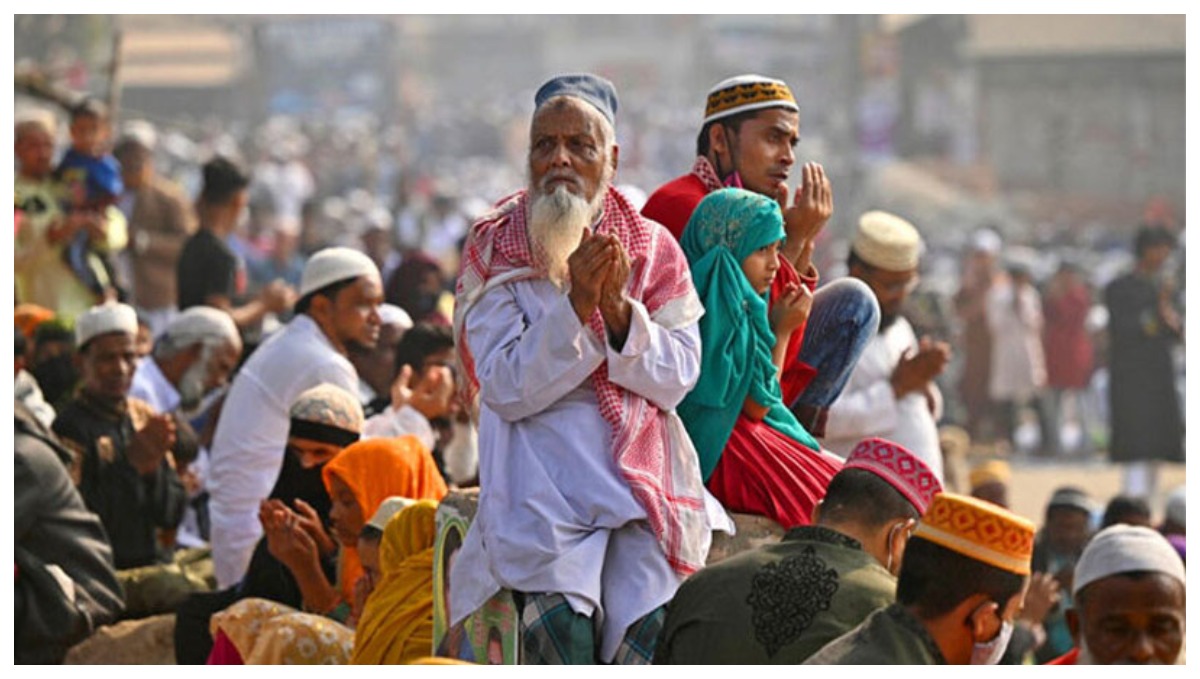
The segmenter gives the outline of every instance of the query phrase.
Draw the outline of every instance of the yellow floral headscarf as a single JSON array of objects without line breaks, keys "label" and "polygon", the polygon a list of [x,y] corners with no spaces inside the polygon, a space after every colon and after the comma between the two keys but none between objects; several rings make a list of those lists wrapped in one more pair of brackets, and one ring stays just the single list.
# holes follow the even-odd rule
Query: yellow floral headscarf
[{"label": "yellow floral headscarf", "polygon": [[300,612],[283,604],[258,598],[247,598],[214,615],[210,622],[210,629],[214,637],[223,631],[248,665],[323,664],[348,664],[353,647],[354,631],[326,617]]}]

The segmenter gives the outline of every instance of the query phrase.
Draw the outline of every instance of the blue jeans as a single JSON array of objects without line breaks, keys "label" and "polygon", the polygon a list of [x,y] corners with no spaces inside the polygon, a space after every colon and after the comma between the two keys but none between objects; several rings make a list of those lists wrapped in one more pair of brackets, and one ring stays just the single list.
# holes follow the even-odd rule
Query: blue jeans
[{"label": "blue jeans", "polygon": [[[836,401],[844,388],[861,354],[878,331],[880,314],[878,303],[869,286],[859,279],[846,277],[820,287],[815,293],[799,357],[804,362],[816,369],[817,374],[791,406],[806,427],[810,426],[798,411],[826,408]],[[815,435],[821,435],[809,429]]]}]

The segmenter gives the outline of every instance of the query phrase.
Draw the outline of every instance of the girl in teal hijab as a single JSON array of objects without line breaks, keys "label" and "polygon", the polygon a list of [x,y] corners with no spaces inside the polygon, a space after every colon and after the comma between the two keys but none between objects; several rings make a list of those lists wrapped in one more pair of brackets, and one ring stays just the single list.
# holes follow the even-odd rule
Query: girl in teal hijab
[{"label": "girl in teal hijab", "polygon": [[710,194],[697,206],[680,240],[705,312],[699,323],[702,345],[701,373],[696,386],[677,408],[698,452],[702,473],[709,488],[727,509],[772,516],[786,528],[809,523],[811,510],[839,465],[819,452],[819,445],[782,402],[779,378],[791,332],[804,323],[811,304],[811,293],[801,287],[788,291],[775,303],[773,332],[767,294],[778,267],[778,249],[785,236],[779,204],[763,195],[739,189],[723,189]]}]

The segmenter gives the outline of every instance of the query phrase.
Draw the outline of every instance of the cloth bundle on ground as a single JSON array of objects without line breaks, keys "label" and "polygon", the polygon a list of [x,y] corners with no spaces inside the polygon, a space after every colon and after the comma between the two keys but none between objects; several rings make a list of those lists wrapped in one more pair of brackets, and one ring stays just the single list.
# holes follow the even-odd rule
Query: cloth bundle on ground
[{"label": "cloth bundle on ground", "polygon": [[281,665],[286,664],[347,664],[353,647],[354,631],[323,616],[301,612],[285,605],[257,598],[249,598],[238,602],[229,608],[214,615],[211,622],[211,632],[216,641],[209,664]]}]

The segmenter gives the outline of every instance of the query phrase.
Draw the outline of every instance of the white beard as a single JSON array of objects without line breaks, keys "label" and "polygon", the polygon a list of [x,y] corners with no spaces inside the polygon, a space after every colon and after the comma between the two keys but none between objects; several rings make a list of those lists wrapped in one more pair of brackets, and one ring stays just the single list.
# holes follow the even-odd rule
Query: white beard
[{"label": "white beard", "polygon": [[568,257],[578,247],[584,232],[591,224],[592,208],[585,199],[569,191],[565,185],[559,184],[552,193],[538,192],[532,203],[528,232],[534,263],[546,272],[550,280],[561,289],[568,279]]},{"label": "white beard", "polygon": [[208,366],[214,349],[206,343],[197,359],[180,378],[177,389],[181,397],[180,410],[185,411],[190,411],[199,406],[205,395],[205,382],[208,372]]}]

